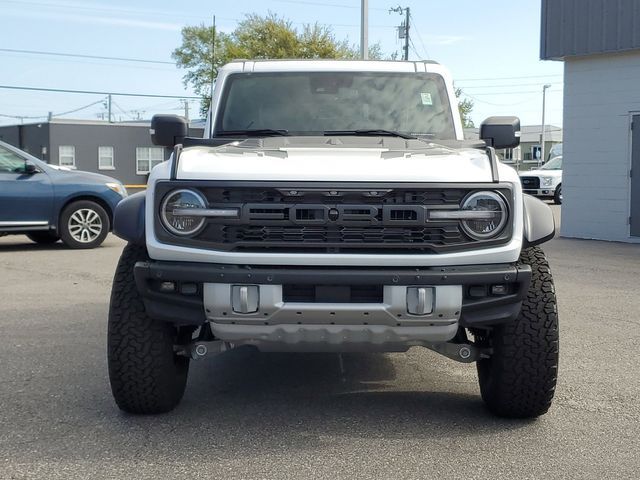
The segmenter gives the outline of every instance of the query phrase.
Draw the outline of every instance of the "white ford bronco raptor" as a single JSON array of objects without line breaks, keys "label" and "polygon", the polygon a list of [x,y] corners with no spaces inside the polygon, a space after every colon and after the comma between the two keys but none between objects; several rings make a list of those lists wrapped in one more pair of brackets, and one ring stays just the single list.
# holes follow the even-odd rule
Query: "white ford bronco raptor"
[{"label": "white ford bronco raptor", "polygon": [[495,150],[519,145],[519,120],[514,117],[491,117],[481,125],[481,141],[465,142],[452,81],[447,70],[435,62],[315,61],[234,61],[219,70],[204,138],[187,138],[187,124],[180,116],[158,115],[151,121],[153,143],[173,148],[172,158],[151,171],[147,190],[124,199],[115,211],[114,232],[127,242],[114,276],[108,330],[108,366],[113,396],[122,411],[145,414],[172,410],[183,397],[190,359],[248,344],[262,351],[328,352],[360,351],[401,352],[415,346],[426,347],[459,362],[476,362],[482,399],[494,414],[510,417],[534,417],[546,413],[553,399],[558,367],[558,323],[554,285],[546,258],[538,245],[554,237],[554,218],[547,204],[523,193],[518,173],[496,159]]}]

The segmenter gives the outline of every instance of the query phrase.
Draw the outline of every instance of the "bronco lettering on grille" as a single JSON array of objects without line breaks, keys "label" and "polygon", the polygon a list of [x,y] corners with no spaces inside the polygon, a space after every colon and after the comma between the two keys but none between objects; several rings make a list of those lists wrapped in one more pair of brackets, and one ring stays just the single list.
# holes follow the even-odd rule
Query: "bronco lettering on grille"
[{"label": "bronco lettering on grille", "polygon": [[418,225],[425,224],[427,217],[427,210],[425,206],[417,205],[355,205],[299,204],[289,205],[275,204],[247,204],[241,207],[241,217],[238,222],[246,224],[256,223],[274,225],[365,225]]}]

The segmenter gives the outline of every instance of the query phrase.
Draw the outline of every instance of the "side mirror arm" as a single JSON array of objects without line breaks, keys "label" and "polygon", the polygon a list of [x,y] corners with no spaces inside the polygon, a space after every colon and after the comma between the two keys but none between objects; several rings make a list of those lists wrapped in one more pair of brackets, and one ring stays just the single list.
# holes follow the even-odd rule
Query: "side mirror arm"
[{"label": "side mirror arm", "polygon": [[489,159],[491,168],[492,176],[492,181],[495,183],[499,183],[499,177],[497,157],[495,150],[492,146],[487,146],[485,151]]}]

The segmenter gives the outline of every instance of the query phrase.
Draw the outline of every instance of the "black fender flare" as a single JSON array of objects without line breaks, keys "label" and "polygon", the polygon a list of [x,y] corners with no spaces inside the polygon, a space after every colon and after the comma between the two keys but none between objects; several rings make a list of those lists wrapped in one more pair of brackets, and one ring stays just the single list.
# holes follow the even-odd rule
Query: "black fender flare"
[{"label": "black fender flare", "polygon": [[142,191],[134,194],[124,199],[117,204],[114,214],[113,223],[113,233],[119,237],[131,243],[145,245],[145,206],[146,192]]},{"label": "black fender flare", "polygon": [[544,243],[554,238],[556,231],[553,213],[549,205],[538,199],[528,194],[523,194],[524,206],[524,218],[523,247],[526,248]]}]

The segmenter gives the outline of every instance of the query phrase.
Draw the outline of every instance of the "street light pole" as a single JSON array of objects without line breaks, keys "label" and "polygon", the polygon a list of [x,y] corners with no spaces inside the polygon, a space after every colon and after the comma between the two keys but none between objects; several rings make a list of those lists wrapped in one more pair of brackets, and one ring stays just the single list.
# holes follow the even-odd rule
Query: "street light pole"
[{"label": "street light pole", "polygon": [[362,0],[361,5],[361,37],[360,41],[361,59],[366,60],[368,59],[368,0]]},{"label": "street light pole", "polygon": [[552,86],[547,84],[543,86],[543,94],[542,117],[542,123],[541,142],[540,157],[538,160],[538,165],[539,167],[543,162],[544,164],[545,156],[546,128],[545,122],[546,104],[546,90]]}]

